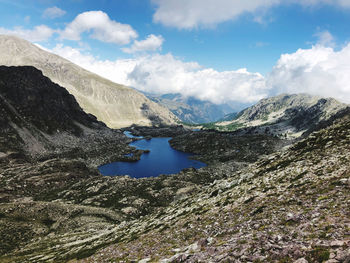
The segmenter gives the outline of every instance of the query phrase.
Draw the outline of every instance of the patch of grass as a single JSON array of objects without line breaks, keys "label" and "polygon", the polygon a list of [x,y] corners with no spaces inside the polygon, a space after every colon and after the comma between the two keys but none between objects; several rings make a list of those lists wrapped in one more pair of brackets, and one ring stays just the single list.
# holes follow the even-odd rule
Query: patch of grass
[{"label": "patch of grass", "polygon": [[309,255],[305,258],[310,262],[317,262],[321,263],[326,261],[328,260],[330,256],[330,252],[325,248],[321,247],[316,247],[316,248],[309,252]]}]

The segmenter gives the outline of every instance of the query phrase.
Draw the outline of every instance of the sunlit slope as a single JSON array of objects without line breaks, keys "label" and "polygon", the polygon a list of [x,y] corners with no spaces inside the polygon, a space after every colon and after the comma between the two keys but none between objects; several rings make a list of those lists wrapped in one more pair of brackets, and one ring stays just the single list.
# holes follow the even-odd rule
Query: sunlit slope
[{"label": "sunlit slope", "polygon": [[0,64],[8,66],[19,66],[28,65],[33,66],[41,70],[45,76],[49,77],[51,80],[64,87],[72,94],[73,94],[80,105],[86,112],[95,115],[101,121],[111,128],[127,127],[133,124],[145,125],[160,124],[158,123],[170,124],[174,122],[176,118],[169,110],[151,101],[142,94],[133,89],[113,82],[101,77],[82,68],[61,57],[46,51],[25,40],[12,36],[0,35]]}]

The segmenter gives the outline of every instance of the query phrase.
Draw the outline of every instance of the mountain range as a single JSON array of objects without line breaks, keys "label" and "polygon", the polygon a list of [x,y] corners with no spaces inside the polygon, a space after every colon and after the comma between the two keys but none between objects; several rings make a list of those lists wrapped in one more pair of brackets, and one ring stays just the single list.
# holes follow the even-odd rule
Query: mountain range
[{"label": "mountain range", "polygon": [[[97,170],[97,166],[108,162],[125,160],[125,155],[134,153],[135,161],[140,158],[138,151],[127,145],[131,141],[119,130],[111,130],[93,116],[85,113],[71,94],[32,67],[2,67],[0,74],[0,262],[119,262],[123,261],[160,262],[296,262],[323,262],[333,258],[333,262],[346,262],[350,259],[348,234],[350,171],[350,133],[350,108],[343,108],[329,118],[316,118],[320,121],[314,128],[312,122],[300,121],[304,130],[309,122],[314,131],[295,140],[267,134],[208,131],[174,130],[170,127],[141,129],[135,126],[139,131],[169,137],[169,131],[173,137],[171,144],[175,149],[196,152],[196,158],[207,162],[208,166],[199,170],[188,168],[177,174],[138,179],[127,176],[101,176]],[[305,95],[282,96],[278,99],[271,98],[259,103],[259,108],[278,113],[278,101],[299,106],[303,104],[328,105]],[[260,110],[246,110],[240,117],[253,121],[266,118]],[[343,104],[336,104],[321,109],[334,109]]]},{"label": "mountain range", "polygon": [[237,105],[233,106],[228,104],[215,104],[209,101],[204,101],[197,99],[194,97],[185,97],[180,94],[166,94],[158,95],[145,93],[146,96],[153,101],[167,108],[179,118],[182,122],[192,124],[198,124],[218,121],[228,114],[241,109],[244,108],[244,105]]},{"label": "mountain range", "polygon": [[0,65],[13,66],[33,66],[42,71],[44,75],[48,77],[54,82],[67,89],[76,99],[81,107],[88,113],[95,115],[97,119],[105,123],[108,127],[113,128],[127,127],[133,124],[144,125],[159,125],[160,123],[169,124],[175,123],[177,119],[172,113],[165,108],[151,101],[139,92],[133,89],[113,82],[103,78],[80,67],[63,58],[46,51],[27,41],[13,36],[0,35]]},{"label": "mountain range", "polygon": [[[164,125],[178,120],[169,110],[151,101],[137,91],[105,80],[59,57],[46,52],[27,42],[14,37],[0,37],[1,64],[35,64],[22,66],[0,66],[0,262],[275,262],[311,263],[316,262],[339,263],[350,262],[350,205],[350,107],[331,98],[323,98],[302,94],[285,94],[265,99],[237,114],[231,114],[221,121],[205,125],[198,132],[180,126]],[[205,162],[209,165],[200,169],[188,168],[176,174],[138,179],[127,176],[102,176],[98,170],[99,165],[119,161],[138,161],[146,151],[133,148],[128,144],[138,138],[127,138],[121,129],[110,129],[132,124],[150,125],[146,128],[136,125],[126,128],[135,134],[151,139],[155,137],[172,137],[169,143],[174,149],[195,154],[192,158]],[[202,116],[194,110],[190,109],[191,115]],[[176,96],[166,99],[177,101]]]}]

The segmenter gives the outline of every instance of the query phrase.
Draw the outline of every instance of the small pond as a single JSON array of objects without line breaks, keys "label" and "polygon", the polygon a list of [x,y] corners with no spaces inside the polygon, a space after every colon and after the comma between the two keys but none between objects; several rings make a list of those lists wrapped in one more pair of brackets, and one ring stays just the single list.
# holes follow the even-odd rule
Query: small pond
[{"label": "small pond", "polygon": [[[183,169],[192,167],[197,169],[206,166],[205,163],[195,160],[189,159],[193,154],[181,152],[174,149],[170,146],[169,141],[172,138],[153,138],[149,140],[144,139],[132,142],[129,145],[141,150],[150,150],[150,152],[142,154],[140,160],[135,162],[116,162],[100,166],[99,171],[104,175],[110,176],[117,175],[128,175],[135,178],[150,177],[158,176],[161,174],[174,174],[179,172]],[[130,132],[125,132],[123,133],[129,137],[133,137]]]}]

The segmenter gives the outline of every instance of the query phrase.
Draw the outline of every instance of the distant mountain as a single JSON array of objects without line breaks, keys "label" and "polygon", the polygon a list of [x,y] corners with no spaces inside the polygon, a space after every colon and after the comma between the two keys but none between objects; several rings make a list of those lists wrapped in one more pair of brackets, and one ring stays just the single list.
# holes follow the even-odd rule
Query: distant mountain
[{"label": "distant mountain", "polygon": [[291,95],[283,94],[278,96],[263,99],[256,104],[236,114],[226,116],[225,120],[212,124],[206,125],[206,128],[213,128],[224,131],[229,131],[238,130],[242,133],[268,134],[281,135],[288,137],[296,137],[315,126],[320,122],[328,119],[341,110],[348,106],[332,98],[323,98],[306,94],[295,94]]},{"label": "distant mountain", "polygon": [[180,94],[171,94],[157,95],[149,94],[145,93],[146,96],[155,102],[162,105],[167,108],[173,113],[182,121],[188,123],[196,124],[201,123],[205,123],[217,121],[223,118],[227,114],[235,111],[235,108],[226,104],[221,104],[217,105],[209,101],[202,101],[193,97],[185,97]]},{"label": "distant mountain", "polygon": [[98,120],[102,121],[111,128],[127,127],[133,124],[146,125],[157,125],[161,123],[170,124],[175,122],[177,118],[167,109],[151,101],[138,91],[122,85],[112,82],[86,70],[74,64],[63,58],[45,51],[25,40],[12,36],[0,35],[0,65],[13,66],[33,66],[41,70],[45,76],[49,77],[54,82],[67,89],[76,99],[85,112],[90,113],[96,116]]}]

